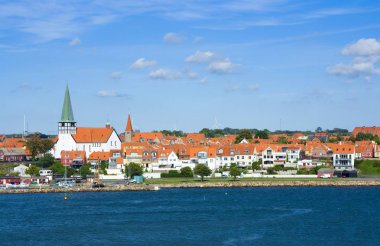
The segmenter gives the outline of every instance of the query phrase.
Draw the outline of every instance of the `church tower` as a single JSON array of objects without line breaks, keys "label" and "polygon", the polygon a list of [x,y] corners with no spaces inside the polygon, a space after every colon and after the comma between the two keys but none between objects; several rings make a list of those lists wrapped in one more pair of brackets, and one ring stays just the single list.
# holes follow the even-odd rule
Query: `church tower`
[{"label": "church tower", "polygon": [[60,135],[63,134],[76,134],[76,122],[75,122],[72,108],[69,90],[68,86],[67,84],[65,93],[64,102],[62,110],[61,119],[58,124],[58,130]]},{"label": "church tower", "polygon": [[130,115],[128,115],[127,126],[126,124],[125,135],[125,142],[130,143],[132,139],[133,130],[132,125],[131,119]]}]

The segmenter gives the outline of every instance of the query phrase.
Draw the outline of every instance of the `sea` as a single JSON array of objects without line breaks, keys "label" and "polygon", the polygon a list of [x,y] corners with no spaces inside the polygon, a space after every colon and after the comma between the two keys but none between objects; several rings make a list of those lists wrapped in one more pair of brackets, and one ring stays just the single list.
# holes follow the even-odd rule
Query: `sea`
[{"label": "sea", "polygon": [[39,194],[10,194],[0,195],[0,245],[288,245],[380,245],[380,187],[260,187],[258,188],[231,188],[163,189],[156,191],[99,192],[69,193],[69,200],[64,200],[64,194],[59,193]]}]

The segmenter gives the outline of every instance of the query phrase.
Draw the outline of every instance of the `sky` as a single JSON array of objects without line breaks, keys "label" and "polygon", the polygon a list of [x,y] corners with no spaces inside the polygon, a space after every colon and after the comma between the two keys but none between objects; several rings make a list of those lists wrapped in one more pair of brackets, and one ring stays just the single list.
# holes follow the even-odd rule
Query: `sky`
[{"label": "sky", "polygon": [[122,1],[110,0],[40,1],[28,0],[6,1],[0,0],[0,84],[1,88],[0,133],[22,133],[25,114],[29,131],[56,134],[62,108],[66,84],[69,85],[75,119],[81,127],[103,127],[107,121],[119,132],[124,132],[128,114],[132,116],[133,128],[147,131],[167,129],[196,132],[204,128],[251,128],[275,130],[313,130],[320,126],[324,129],[343,128],[351,130],[356,126],[379,126],[380,64],[380,2],[371,0],[322,1],[280,0],[200,0],[178,1],[166,0]]}]

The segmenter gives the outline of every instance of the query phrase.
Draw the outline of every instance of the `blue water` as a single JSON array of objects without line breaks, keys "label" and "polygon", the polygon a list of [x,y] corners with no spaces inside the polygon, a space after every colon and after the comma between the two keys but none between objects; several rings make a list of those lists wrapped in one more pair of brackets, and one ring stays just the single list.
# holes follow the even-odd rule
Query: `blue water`
[{"label": "blue water", "polygon": [[226,188],[204,189],[165,189],[155,192],[76,193],[70,194],[70,200],[64,202],[62,194],[34,194],[0,195],[0,245],[380,245],[380,187],[290,187],[288,188]]}]

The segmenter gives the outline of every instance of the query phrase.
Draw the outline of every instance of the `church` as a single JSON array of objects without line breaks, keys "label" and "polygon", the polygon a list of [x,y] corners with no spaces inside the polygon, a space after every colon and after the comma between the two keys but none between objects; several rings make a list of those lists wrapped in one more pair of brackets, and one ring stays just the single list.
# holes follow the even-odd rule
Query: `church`
[{"label": "church", "polygon": [[58,138],[52,151],[55,158],[60,160],[62,151],[85,151],[87,159],[93,152],[108,152],[114,150],[121,150],[121,141],[115,130],[107,123],[105,127],[77,127],[77,123],[74,118],[68,85],[67,84],[65,94],[61,117],[60,121],[58,123]]}]

